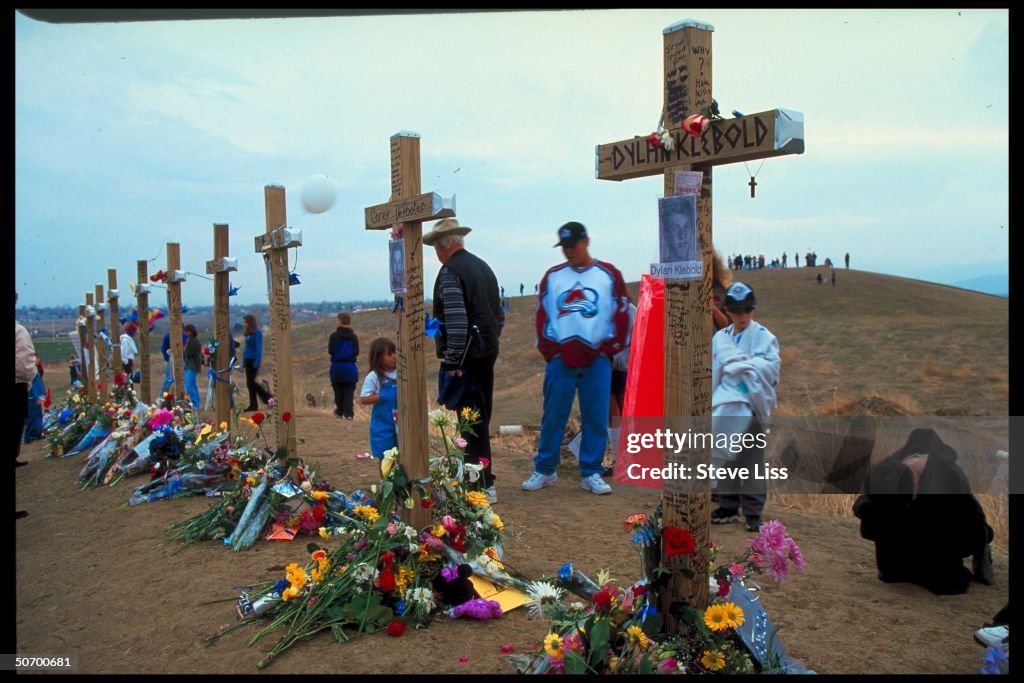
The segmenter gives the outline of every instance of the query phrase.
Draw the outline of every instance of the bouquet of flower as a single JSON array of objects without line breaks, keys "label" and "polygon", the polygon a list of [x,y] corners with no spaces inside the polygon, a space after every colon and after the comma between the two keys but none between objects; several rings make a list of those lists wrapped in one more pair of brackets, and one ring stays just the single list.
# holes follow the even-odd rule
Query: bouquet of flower
[{"label": "bouquet of flower", "polygon": [[[660,506],[655,515],[638,514],[627,517],[623,526],[639,549],[645,577],[627,588],[621,588],[602,570],[593,583],[568,563],[559,570],[557,580],[533,583],[528,591],[532,600],[527,606],[532,615],[552,622],[542,653],[510,657],[520,673],[753,673],[761,668],[737,633],[746,618],[742,608],[730,599],[734,583],[741,585],[754,574],[767,573],[780,582],[791,570],[803,571],[803,556],[780,522],[773,520],[763,525],[758,536],[749,541],[742,558],[712,570],[709,577],[711,602],[703,611],[689,605],[673,606],[678,627],[675,633],[664,633],[658,608],[658,594],[672,573],[660,566],[661,551],[668,555],[691,554],[696,548],[689,530],[661,526]],[[563,585],[589,600],[563,605]]]}]

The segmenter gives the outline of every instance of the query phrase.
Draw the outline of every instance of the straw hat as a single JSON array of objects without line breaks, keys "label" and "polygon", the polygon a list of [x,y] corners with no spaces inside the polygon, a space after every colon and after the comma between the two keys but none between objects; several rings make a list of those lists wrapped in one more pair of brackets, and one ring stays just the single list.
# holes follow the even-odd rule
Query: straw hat
[{"label": "straw hat", "polygon": [[425,245],[432,246],[435,242],[439,238],[451,235],[464,235],[471,231],[471,228],[467,226],[460,226],[458,222],[455,218],[446,218],[441,220],[435,225],[431,231],[423,235],[422,240]]}]

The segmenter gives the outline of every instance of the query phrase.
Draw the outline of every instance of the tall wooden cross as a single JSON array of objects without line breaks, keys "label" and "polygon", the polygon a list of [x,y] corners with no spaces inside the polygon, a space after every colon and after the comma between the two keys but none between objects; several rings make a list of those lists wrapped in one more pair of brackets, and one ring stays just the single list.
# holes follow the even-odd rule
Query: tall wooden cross
[{"label": "tall wooden cross", "polygon": [[[398,434],[400,461],[410,481],[429,478],[429,449],[427,425],[426,367],[424,350],[425,340],[425,315],[423,286],[422,222],[454,216],[454,210],[436,193],[421,194],[420,155],[420,135],[403,130],[390,138],[392,202],[369,207],[365,211],[366,229],[377,230],[389,229],[398,224],[402,225],[406,287],[398,315],[397,369],[398,381]],[[418,529],[431,524],[431,512],[421,507],[416,493],[412,509],[402,508],[402,515],[405,522]]]},{"label": "tall wooden cross", "polygon": [[120,348],[120,337],[121,331],[119,313],[119,294],[116,269],[108,267],[108,289],[110,334],[112,349],[112,375],[116,377],[123,373],[122,360]]},{"label": "tall wooden cross", "polygon": [[[267,261],[269,272],[269,289],[268,293],[271,334],[271,351],[274,359],[273,386],[277,403],[275,410],[279,418],[289,412],[290,422],[277,421],[277,447],[287,449],[287,458],[296,456],[296,419],[294,415],[294,392],[292,380],[292,364],[288,248],[301,246],[301,231],[287,227],[285,187],[268,184],[265,188],[265,234],[255,236],[255,251],[263,255]],[[225,338],[224,343],[230,344],[229,340]]]},{"label": "tall wooden cross", "polygon": [[[666,427],[678,431],[686,418],[694,418],[687,426],[702,433],[710,430],[710,351],[712,334],[711,301],[712,275],[712,166],[803,152],[803,117],[800,113],[779,109],[731,119],[715,119],[699,138],[682,133],[677,126],[687,115],[701,112],[712,105],[712,25],[687,19],[663,30],[664,98],[664,120],[676,125],[670,129],[675,145],[671,151],[651,148],[644,137],[597,146],[597,178],[615,181],[663,173],[665,196],[676,194],[675,172],[698,169],[703,171],[702,185],[697,201],[698,229],[703,275],[699,280],[665,279],[665,399],[664,412]],[[663,492],[663,525],[689,529],[697,544],[693,554],[664,559],[666,567],[674,572],[669,585],[661,594],[661,607],[669,630],[676,627],[668,607],[680,601],[702,610],[708,603],[708,573],[710,510],[709,481],[665,480]],[[666,450],[665,463],[695,464],[711,462],[709,449],[693,449],[676,454]]]},{"label": "tall wooden cross", "polygon": [[213,384],[216,418],[216,424],[226,423],[230,426],[232,384],[230,370],[230,360],[233,355],[231,344],[229,303],[230,273],[237,270],[237,259],[229,259],[229,226],[225,224],[214,224],[214,259],[206,262],[206,273],[214,275],[214,335],[219,344],[211,359],[212,370],[215,378]]},{"label": "tall wooden cross", "polygon": [[182,339],[183,324],[181,308],[181,282],[185,279],[180,270],[180,243],[168,242],[166,248],[167,262],[166,275],[170,344],[170,350],[174,381],[171,391],[176,401],[188,399],[184,379],[183,353],[184,347]]},{"label": "tall wooden cross", "polygon": [[149,352],[149,308],[148,301],[150,289],[148,282],[148,261],[140,258],[137,262],[137,283],[135,289],[135,294],[137,301],[138,329],[138,367],[140,375],[139,391],[138,396],[143,403],[149,404],[151,399],[151,360]]},{"label": "tall wooden cross", "polygon": [[[107,343],[96,343],[95,347],[97,352],[98,368],[98,376],[97,381],[102,387],[98,393],[101,401],[105,401],[110,395],[110,375]],[[104,286],[96,283],[95,288],[96,315],[95,320],[96,331],[104,329],[106,303],[104,295]]]},{"label": "tall wooden cross", "polygon": [[[86,319],[86,336],[88,345],[94,366],[93,375],[93,389],[91,393],[99,403],[103,403],[105,397],[108,395],[109,387],[105,386],[98,389],[96,385],[102,383],[99,378],[101,373],[101,369],[99,348],[101,345],[96,342],[96,324],[95,302],[93,293],[86,292],[85,296],[87,316]],[[92,315],[89,314],[91,308]]]},{"label": "tall wooden cross", "polygon": [[79,316],[76,322],[79,337],[81,354],[81,371],[82,382],[86,390],[87,403],[94,404],[97,400],[95,386],[95,359],[93,351],[90,347],[91,341],[88,335],[88,327],[86,305],[82,303],[79,307]]}]

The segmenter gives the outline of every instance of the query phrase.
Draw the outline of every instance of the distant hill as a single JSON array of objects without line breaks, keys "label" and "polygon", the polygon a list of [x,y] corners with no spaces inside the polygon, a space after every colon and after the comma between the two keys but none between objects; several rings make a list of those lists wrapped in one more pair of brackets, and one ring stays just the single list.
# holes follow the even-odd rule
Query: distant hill
[{"label": "distant hill", "polygon": [[998,274],[976,277],[955,282],[951,285],[958,287],[1003,297],[1009,297],[1009,277],[1008,273],[998,273]]}]

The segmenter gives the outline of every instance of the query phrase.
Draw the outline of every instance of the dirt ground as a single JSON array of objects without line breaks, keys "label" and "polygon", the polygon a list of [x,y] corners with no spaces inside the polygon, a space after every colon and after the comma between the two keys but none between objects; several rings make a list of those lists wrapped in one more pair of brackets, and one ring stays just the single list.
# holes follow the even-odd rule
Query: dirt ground
[{"label": "dirt ground", "polygon": [[[41,443],[24,446],[21,456],[31,463],[15,471],[16,506],[31,513],[16,523],[16,633],[18,654],[77,654],[80,673],[162,674],[167,673],[235,674],[257,672],[255,664],[276,639],[273,634],[249,648],[255,628],[237,632],[208,647],[204,639],[235,622],[234,603],[241,586],[278,577],[284,564],[305,560],[304,542],[260,542],[250,551],[235,553],[217,543],[157,548],[168,525],[207,509],[210,499],[189,498],[121,508],[140,478],[126,480],[115,486],[81,492],[74,482],[80,458],[45,459]],[[1004,605],[1008,595],[1008,556],[997,550],[995,586],[973,584],[967,595],[938,597],[917,586],[883,584],[876,579],[872,545],[860,538],[855,518],[822,518],[773,506],[770,498],[765,516],[782,520],[805,554],[807,570],[779,585],[766,578],[761,597],[789,654],[819,673],[978,673],[982,648],[972,641],[972,632]],[[614,495],[598,497],[579,489],[576,464],[563,462],[556,486],[535,492],[520,491],[519,484],[532,470],[531,455],[524,439],[496,439],[494,466],[498,479],[498,510],[506,524],[506,560],[528,576],[550,575],[568,560],[591,577],[606,567],[624,584],[637,579],[640,563],[620,524],[629,513],[653,511],[659,495],[651,490],[614,485]],[[492,623],[437,618],[431,628],[395,638],[380,633],[340,645],[327,633],[291,648],[264,671],[276,674],[456,673],[471,674],[514,673],[500,648],[511,643],[520,653],[544,638],[546,627],[519,609]],[[376,462],[352,457],[367,446],[365,415],[349,423],[315,411],[298,417],[299,455],[342,491],[376,482]],[[739,553],[748,534],[736,524],[711,529],[723,560]]]}]

